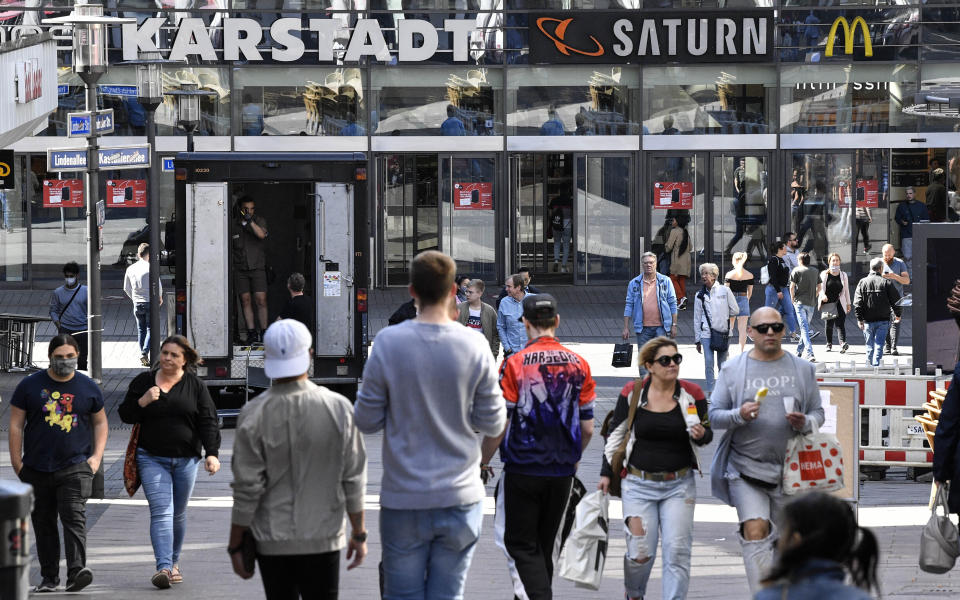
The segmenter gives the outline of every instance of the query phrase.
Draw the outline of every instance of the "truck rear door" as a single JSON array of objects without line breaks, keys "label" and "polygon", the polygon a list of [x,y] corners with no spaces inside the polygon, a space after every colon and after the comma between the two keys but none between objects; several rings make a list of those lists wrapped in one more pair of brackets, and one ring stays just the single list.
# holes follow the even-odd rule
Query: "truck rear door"
[{"label": "truck rear door", "polygon": [[354,308],[354,218],[353,185],[341,183],[315,183],[315,204],[317,268],[316,313],[315,351],[317,357],[342,357],[354,355],[356,350],[353,345],[355,321]]},{"label": "truck rear door", "polygon": [[227,182],[200,182],[186,185],[186,243],[187,337],[202,358],[225,358],[229,356],[229,328],[227,319],[229,314],[229,249],[231,245],[228,216],[229,202]]}]

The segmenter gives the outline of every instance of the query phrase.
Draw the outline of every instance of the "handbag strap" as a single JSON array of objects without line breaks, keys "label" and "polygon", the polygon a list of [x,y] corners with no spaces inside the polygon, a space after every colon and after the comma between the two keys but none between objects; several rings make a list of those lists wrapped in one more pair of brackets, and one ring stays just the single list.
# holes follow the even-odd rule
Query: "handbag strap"
[{"label": "handbag strap", "polygon": [[62,321],[62,318],[65,312],[69,307],[72,303],[77,295],[82,285],[78,283],[77,289],[76,289],[68,302],[60,312],[58,317],[58,321]]},{"label": "handbag strap", "polygon": [[633,425],[639,403],[642,387],[642,379],[639,378],[635,380],[627,417],[627,431],[618,449],[618,453],[626,452],[625,451],[632,433]]}]

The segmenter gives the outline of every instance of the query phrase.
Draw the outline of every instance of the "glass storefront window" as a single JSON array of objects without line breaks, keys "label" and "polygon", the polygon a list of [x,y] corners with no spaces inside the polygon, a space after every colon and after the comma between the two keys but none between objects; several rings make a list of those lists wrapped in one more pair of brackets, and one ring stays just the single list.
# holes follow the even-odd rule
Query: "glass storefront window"
[{"label": "glass storefront window", "polygon": [[[956,60],[960,54],[960,39],[956,33],[960,30],[960,7],[954,6],[927,6],[922,8],[923,31],[922,44],[922,58],[926,60]],[[929,4],[936,4],[934,1]]]},{"label": "glass storefront window", "polygon": [[236,135],[250,136],[263,135],[305,135],[366,136],[366,114],[361,70],[357,68],[288,68],[252,67],[234,68],[234,85],[241,100],[236,110],[234,131]]},{"label": "glass storefront window", "polygon": [[648,67],[643,70],[644,103],[643,120],[643,133],[656,135],[693,134],[761,134],[775,131],[776,67],[761,65],[718,65],[707,67]]},{"label": "glass storefront window", "polygon": [[[955,63],[935,63],[931,64],[924,64],[921,69],[921,75],[920,92],[928,92],[941,87],[960,88],[960,71]],[[960,131],[960,122],[955,118],[930,116],[932,117],[918,117],[920,131],[927,132],[953,132]]]},{"label": "glass storefront window", "polygon": [[376,99],[371,114],[371,123],[375,135],[502,135],[502,111],[500,90],[503,86],[503,73],[497,69],[459,67],[448,69],[412,69],[376,68],[371,71],[371,87]]},{"label": "glass storefront window", "polygon": [[473,278],[482,278],[488,286],[493,286],[496,276],[495,253],[495,210],[500,203],[497,192],[496,161],[494,157],[457,157],[441,159],[441,215],[442,247],[457,263],[457,273]]},{"label": "glass storefront window", "polygon": [[22,157],[17,155],[13,161],[18,175],[15,189],[0,189],[0,227],[3,231],[3,235],[0,239],[0,281],[22,281],[26,280],[27,258],[27,195],[26,186],[32,186],[31,172],[24,175]]},{"label": "glass storefront window", "polygon": [[630,67],[573,66],[554,66],[550,67],[515,67],[508,72],[507,107],[507,135],[638,135],[641,127],[637,121],[636,99],[639,86],[639,71]]},{"label": "glass storefront window", "polygon": [[889,65],[846,64],[842,65],[808,65],[784,68],[781,72],[781,96],[780,119],[782,133],[864,133],[909,132],[917,130],[915,118],[902,112],[904,106],[912,104],[916,89],[917,67],[911,64]]},{"label": "glass storefront window", "polygon": [[[49,186],[45,183],[57,180],[83,180],[83,172],[47,172],[46,167],[46,156],[41,154],[29,155],[30,181],[36,192],[31,198],[31,273],[34,280],[41,278],[62,278],[62,264],[72,260],[80,264],[82,272],[86,271],[85,267],[87,252],[86,234],[87,230],[86,210],[85,206],[65,208],[61,207],[45,207],[44,196],[49,194]],[[70,198],[73,191],[68,185],[62,197]],[[85,280],[85,275],[81,274],[81,279]]]},{"label": "glass storefront window", "polygon": [[[814,8],[803,10],[790,9],[782,11],[778,19],[777,36],[781,61],[819,63],[833,60],[856,61],[908,60],[916,58],[920,15],[918,8],[897,7],[887,8],[858,8],[841,10]],[[835,23],[841,19],[845,19],[853,39],[853,52],[848,55],[844,53],[845,35],[841,24],[834,32],[834,50],[832,58],[825,55],[829,34]],[[862,18],[866,25],[871,45],[871,56],[866,56],[863,26],[854,23],[856,18]],[[864,4],[866,0],[855,0],[852,4]]]}]

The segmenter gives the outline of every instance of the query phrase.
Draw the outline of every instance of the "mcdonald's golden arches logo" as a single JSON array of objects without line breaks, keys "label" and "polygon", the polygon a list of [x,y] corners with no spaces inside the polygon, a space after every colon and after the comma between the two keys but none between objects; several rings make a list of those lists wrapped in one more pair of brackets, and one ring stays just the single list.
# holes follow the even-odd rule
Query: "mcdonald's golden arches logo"
[{"label": "mcdonald's golden arches logo", "polygon": [[11,174],[11,170],[10,165],[5,162],[0,162],[0,177],[6,177]]},{"label": "mcdonald's golden arches logo", "polygon": [[845,17],[837,17],[833,23],[829,31],[825,52],[825,57],[832,57],[834,48],[835,39],[838,27],[842,26],[844,38],[844,53],[848,55],[853,54],[854,40],[858,24],[861,28],[864,41],[864,56],[868,57],[872,57],[872,43],[868,26],[863,17],[857,16],[850,25]]}]

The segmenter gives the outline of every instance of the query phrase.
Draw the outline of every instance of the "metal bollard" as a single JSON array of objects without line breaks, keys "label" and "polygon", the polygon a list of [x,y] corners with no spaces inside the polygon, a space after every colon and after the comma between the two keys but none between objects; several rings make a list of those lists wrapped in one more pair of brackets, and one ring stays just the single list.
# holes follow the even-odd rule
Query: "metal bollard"
[{"label": "metal bollard", "polygon": [[26,600],[29,592],[29,565],[30,561],[29,542],[29,519],[33,506],[34,497],[32,486],[16,481],[0,481],[0,598],[12,600]]}]

